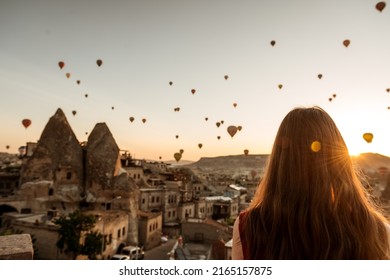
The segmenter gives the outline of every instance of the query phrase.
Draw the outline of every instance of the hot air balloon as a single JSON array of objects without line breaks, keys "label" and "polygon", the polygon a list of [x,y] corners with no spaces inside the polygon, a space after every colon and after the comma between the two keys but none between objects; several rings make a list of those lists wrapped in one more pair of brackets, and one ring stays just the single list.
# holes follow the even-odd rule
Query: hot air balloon
[{"label": "hot air balloon", "polygon": [[240,131],[242,130],[242,126],[238,125],[240,126],[237,126],[237,130]]},{"label": "hot air balloon", "polygon": [[371,143],[373,139],[373,137],[374,137],[372,133],[364,133],[363,136],[364,140],[368,143]]},{"label": "hot air balloon", "polygon": [[6,146],[7,151],[10,147],[9,145],[6,145]]},{"label": "hot air balloon", "polygon": [[58,64],[61,70],[62,68],[63,70],[63,68],[65,65],[66,64],[62,61],[59,61]]},{"label": "hot air balloon", "polygon": [[281,84],[279,84],[278,87],[280,89],[282,89],[283,85]]},{"label": "hot air balloon", "polygon": [[78,85],[79,85],[81,81],[79,80],[76,81]]},{"label": "hot air balloon", "polygon": [[228,75],[225,75],[224,78],[226,80],[229,78]]},{"label": "hot air balloon", "polygon": [[205,117],[205,121],[208,121],[208,117]]},{"label": "hot air balloon", "polygon": [[178,107],[174,108],[175,113],[176,112],[179,112],[180,111],[180,107]]},{"label": "hot air balloon", "polygon": [[179,150],[180,154],[183,154],[185,152],[183,151],[185,150],[181,149]]},{"label": "hot air balloon", "polygon": [[273,46],[277,43],[273,40],[270,42],[271,46]]},{"label": "hot air balloon", "polygon": [[244,153],[246,157],[249,153],[249,150],[247,149],[246,150],[245,148]]},{"label": "hot air balloon", "polygon": [[132,122],[136,119],[133,117],[131,117],[129,118],[130,122]]},{"label": "hot air balloon", "polygon": [[169,85],[172,86],[173,82],[171,81],[170,80]]},{"label": "hot air balloon", "polygon": [[237,105],[237,103],[233,103],[233,107],[236,107]]},{"label": "hot air balloon", "polygon": [[115,109],[113,105],[111,108],[113,111]]},{"label": "hot air balloon", "polygon": [[145,117],[144,119],[143,117],[142,122],[145,123],[146,121]]},{"label": "hot air balloon", "polygon": [[334,97],[332,98],[336,98],[337,95],[335,94],[331,95]]},{"label": "hot air balloon", "polygon": [[160,161],[162,158],[160,155],[159,157]]},{"label": "hot air balloon", "polygon": [[332,100],[332,98],[327,99],[329,100],[330,103]]},{"label": "hot air balloon", "polygon": [[224,121],[222,120],[219,122],[222,124],[224,124]]},{"label": "hot air balloon", "polygon": [[88,132],[85,132],[86,135],[88,135]]},{"label": "hot air balloon", "polygon": [[88,98],[88,94],[85,94],[85,98]]},{"label": "hot air balloon", "polygon": [[23,119],[22,122],[23,126],[27,129],[31,124],[32,123],[30,119]]},{"label": "hot air balloon", "polygon": [[219,136],[217,136],[217,138],[219,141],[221,137]]},{"label": "hot air balloon", "polygon": [[322,78],[322,74],[318,74],[317,76],[320,80]]},{"label": "hot air balloon", "polygon": [[182,154],[180,153],[174,153],[174,157],[177,162],[179,162],[182,156]]},{"label": "hot air balloon", "polygon": [[376,7],[376,8],[379,12],[383,12],[381,11],[385,8],[386,4],[385,2],[378,2],[375,7]]},{"label": "hot air balloon", "polygon": [[74,116],[78,113],[77,112],[76,110],[73,110],[72,113]]},{"label": "hot air balloon", "polygon": [[344,40],[343,43],[344,46],[347,47],[349,46],[350,42],[350,40]]},{"label": "hot air balloon", "polygon": [[100,59],[99,58],[96,62],[99,67],[102,65],[102,60]]},{"label": "hot air balloon", "polygon": [[70,73],[66,73],[66,77],[69,78],[70,78],[71,74]]},{"label": "hot air balloon", "polygon": [[192,89],[191,92],[193,94],[195,94],[196,90],[194,89]]},{"label": "hot air balloon", "polygon": [[174,136],[176,137],[177,140],[179,137],[179,135]]},{"label": "hot air balloon", "polygon": [[232,138],[233,138],[233,137],[236,133],[238,129],[237,128],[237,127],[232,125],[228,127],[227,130],[227,131]]},{"label": "hot air balloon", "polygon": [[203,145],[200,143],[198,145],[199,149],[201,149]]},{"label": "hot air balloon", "polygon": [[220,122],[216,122],[216,126],[219,127],[220,127],[221,123]]},{"label": "hot air balloon", "polygon": [[386,91],[389,92],[390,92],[390,88],[387,88]]}]

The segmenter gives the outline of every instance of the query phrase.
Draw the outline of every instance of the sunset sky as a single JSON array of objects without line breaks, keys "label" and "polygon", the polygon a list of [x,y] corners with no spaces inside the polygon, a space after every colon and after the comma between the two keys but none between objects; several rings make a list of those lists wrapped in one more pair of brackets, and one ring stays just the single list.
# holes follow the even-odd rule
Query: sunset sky
[{"label": "sunset sky", "polygon": [[[47,122],[59,107],[63,110],[79,141],[85,141],[96,123],[106,122],[120,149],[127,150],[137,158],[173,160],[173,154],[183,149],[183,160],[197,160],[201,157],[242,154],[245,148],[252,154],[266,154],[270,153],[279,123],[290,110],[298,106],[320,106],[332,116],[344,137],[351,154],[373,151],[390,157],[390,49],[390,2],[381,13],[374,7],[378,1],[366,0],[270,0],[266,1],[208,0],[186,1],[180,0],[152,1],[144,0],[112,1],[0,0],[0,91],[1,95],[0,120],[0,152],[17,153],[18,147],[38,140]],[[241,125],[242,129],[232,139],[227,132],[228,125]],[[367,144],[361,136],[366,132],[374,133],[373,143]],[[31,118],[32,123],[26,130],[20,121]],[[350,39],[350,45],[346,48],[342,42]],[[96,59],[102,59],[101,68],[96,65]],[[62,70],[58,65],[59,61],[66,62]],[[223,121],[219,128],[215,124]]]}]

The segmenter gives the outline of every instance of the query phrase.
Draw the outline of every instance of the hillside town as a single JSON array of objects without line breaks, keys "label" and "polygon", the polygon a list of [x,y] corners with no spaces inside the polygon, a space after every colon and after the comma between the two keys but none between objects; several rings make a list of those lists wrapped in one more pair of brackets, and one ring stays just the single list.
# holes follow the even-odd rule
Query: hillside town
[{"label": "hillside town", "polygon": [[[229,259],[229,246],[232,236],[232,225],[240,210],[244,209],[256,187],[258,178],[254,176],[250,179],[245,177],[233,179],[227,176],[217,177],[210,175],[209,184],[187,168],[166,163],[134,159],[130,153],[119,149],[106,123],[98,123],[91,132],[87,142],[80,143],[73,132],[62,110],[58,109],[46,125],[38,142],[30,142],[20,149],[20,154],[15,161],[3,161],[0,177],[0,204],[1,230],[20,234],[21,239],[29,235],[33,240],[33,250],[27,258],[36,259],[64,259],[83,258],[83,256],[75,256],[56,246],[59,239],[59,227],[55,220],[78,211],[86,215],[93,215],[96,219],[93,230],[102,236],[102,249],[97,259],[110,259],[121,252],[124,247],[132,246],[147,251],[170,239],[176,239],[170,259]],[[12,257],[12,247],[18,239],[10,243],[0,238],[0,247],[5,255],[0,258],[19,258],[18,252],[14,252],[16,256]],[[196,245],[196,252],[191,251],[192,242]],[[85,242],[82,236],[80,242]]]},{"label": "hillside town", "polygon": [[[237,172],[228,174],[194,164],[182,166],[159,161],[151,161],[133,158],[129,151],[120,150],[106,123],[98,123],[89,135],[87,142],[79,143],[62,110],[58,109],[48,122],[38,142],[29,142],[21,148],[18,157],[2,159],[0,177],[0,259],[42,259],[47,260],[70,259],[89,259],[88,253],[75,253],[59,242],[62,230],[58,221],[66,221],[77,214],[94,217],[93,227],[89,231],[99,238],[97,245],[100,249],[92,258],[103,259],[144,259],[144,253],[160,246],[170,240],[172,245],[167,253],[167,259],[231,259],[232,233],[232,226],[239,213],[248,206],[260,180],[267,158],[266,156],[251,157],[261,162],[259,169],[254,169],[251,163]],[[387,166],[382,166],[366,172],[371,192],[388,212],[390,197],[390,178]],[[76,242],[87,245],[87,234],[83,231]]]}]

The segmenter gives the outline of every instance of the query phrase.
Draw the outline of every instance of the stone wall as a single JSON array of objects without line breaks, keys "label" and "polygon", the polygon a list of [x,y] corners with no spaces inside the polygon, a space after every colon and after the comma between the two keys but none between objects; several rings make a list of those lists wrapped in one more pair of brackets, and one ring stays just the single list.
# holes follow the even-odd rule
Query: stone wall
[{"label": "stone wall", "polygon": [[0,260],[33,260],[33,248],[31,236],[28,234],[13,234],[15,235],[0,236]]}]

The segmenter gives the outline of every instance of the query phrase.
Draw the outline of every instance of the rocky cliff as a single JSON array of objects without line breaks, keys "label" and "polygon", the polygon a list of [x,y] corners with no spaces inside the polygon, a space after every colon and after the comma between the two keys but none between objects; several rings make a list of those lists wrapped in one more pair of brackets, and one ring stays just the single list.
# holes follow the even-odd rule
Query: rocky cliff
[{"label": "rocky cliff", "polygon": [[44,129],[33,155],[28,160],[21,170],[21,184],[26,182],[46,180],[51,181],[55,181],[56,173],[57,170],[64,166],[74,171],[77,177],[77,180],[81,186],[84,182],[83,151],[62,110],[58,109],[54,115],[50,119]]}]

